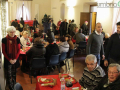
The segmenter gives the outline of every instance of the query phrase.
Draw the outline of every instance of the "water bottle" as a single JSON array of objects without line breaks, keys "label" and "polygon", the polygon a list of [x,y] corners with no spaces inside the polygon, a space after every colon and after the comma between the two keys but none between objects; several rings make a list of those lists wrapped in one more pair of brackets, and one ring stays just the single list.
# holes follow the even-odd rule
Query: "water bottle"
[{"label": "water bottle", "polygon": [[61,90],[65,90],[65,81],[64,77],[62,78],[61,79]]}]

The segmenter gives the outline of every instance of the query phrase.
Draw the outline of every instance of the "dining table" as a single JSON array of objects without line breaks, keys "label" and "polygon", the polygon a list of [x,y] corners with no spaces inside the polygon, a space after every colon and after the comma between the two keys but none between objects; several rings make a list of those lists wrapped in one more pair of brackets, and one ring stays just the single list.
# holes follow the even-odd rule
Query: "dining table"
[{"label": "dining table", "polygon": [[21,49],[20,50],[19,60],[22,60],[21,71],[25,72],[25,70],[27,62],[27,57],[26,52],[32,47],[23,47],[25,48]]},{"label": "dining table", "polygon": [[[60,75],[44,75],[42,76],[37,76],[36,79],[36,89],[34,90],[61,90],[61,82],[59,76]],[[47,77],[45,78],[49,77],[53,77],[52,78],[57,80],[56,83],[56,85],[52,87],[48,86],[42,86],[39,80],[39,78],[43,78],[41,77]],[[81,90],[81,85],[77,82],[74,84],[73,84],[72,88],[80,88],[75,90]],[[65,86],[65,90],[69,90],[69,88]],[[66,75],[66,74],[65,73],[65,75]]]},{"label": "dining table", "polygon": [[[30,47],[25,47],[21,49],[20,50],[19,60],[23,60],[22,61],[21,69],[22,68],[21,70],[24,72],[27,62],[27,57],[26,52],[33,46],[28,46]],[[44,46],[45,48],[48,44],[48,42],[44,42]],[[56,40],[56,44],[60,43],[61,42],[57,42]]]}]

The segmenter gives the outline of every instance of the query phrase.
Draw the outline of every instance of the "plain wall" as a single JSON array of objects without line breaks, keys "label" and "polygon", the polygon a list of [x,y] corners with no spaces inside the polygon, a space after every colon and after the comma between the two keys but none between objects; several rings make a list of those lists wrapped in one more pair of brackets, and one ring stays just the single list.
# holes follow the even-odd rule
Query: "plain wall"
[{"label": "plain wall", "polygon": [[33,0],[32,3],[32,20],[34,20],[35,14],[35,4],[38,4],[39,6],[39,12],[38,10],[39,14],[39,20],[38,20],[40,24],[42,22],[42,18],[43,18],[45,14],[50,15],[51,15],[51,0]]}]

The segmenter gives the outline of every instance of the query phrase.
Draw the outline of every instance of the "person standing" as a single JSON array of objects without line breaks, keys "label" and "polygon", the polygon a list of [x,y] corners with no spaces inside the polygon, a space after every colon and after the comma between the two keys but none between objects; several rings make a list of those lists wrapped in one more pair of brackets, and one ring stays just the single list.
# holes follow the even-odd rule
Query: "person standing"
[{"label": "person standing", "polygon": [[70,35],[72,35],[73,30],[74,32],[75,27],[76,27],[78,26],[74,23],[74,19],[73,19],[70,25]]},{"label": "person standing", "polygon": [[83,29],[83,33],[86,35],[90,34],[89,33],[89,30],[87,24],[88,26],[88,21],[84,21],[86,22],[80,27]]},{"label": "person standing", "polygon": [[119,22],[115,25],[117,25],[117,33],[115,33],[111,36],[109,40],[106,48],[105,55],[106,56],[104,61],[104,65],[107,66],[108,66],[108,60],[109,58],[109,63],[116,63],[120,64],[120,22]]},{"label": "person standing", "polygon": [[70,36],[70,30],[71,20],[69,20],[68,29],[67,35],[68,33]]},{"label": "person standing", "polygon": [[7,29],[7,31],[8,35],[2,39],[2,52],[4,56],[4,69],[5,67],[4,71],[5,69],[6,81],[9,86],[9,89],[12,90],[13,90],[14,86],[16,82],[16,70],[19,66],[19,62],[18,58],[20,53],[20,40],[15,34],[16,30],[14,26],[9,26]]},{"label": "person standing", "polygon": [[89,37],[86,51],[87,54],[93,54],[97,57],[97,61],[100,66],[100,51],[103,58],[102,59],[103,61],[105,58],[104,54],[103,41],[103,34],[101,34],[102,27],[101,23],[97,23],[96,25],[96,29],[95,32],[92,33]]},{"label": "person standing", "polygon": [[24,28],[24,21],[22,17],[21,18],[20,22],[23,26]]},{"label": "person standing", "polygon": [[57,25],[59,28],[62,22],[62,19],[60,19],[57,24]]},{"label": "person standing", "polygon": [[18,27],[18,23],[16,18],[11,24],[11,26],[14,26],[15,28]]},{"label": "person standing", "polygon": [[67,20],[66,18],[61,24],[60,27],[60,36],[64,36],[63,35],[65,36],[67,31],[67,23],[68,25]]},{"label": "person standing", "polygon": [[34,18],[33,25],[33,27],[34,31],[37,26],[38,24],[39,26],[38,20],[37,22],[36,18]]}]

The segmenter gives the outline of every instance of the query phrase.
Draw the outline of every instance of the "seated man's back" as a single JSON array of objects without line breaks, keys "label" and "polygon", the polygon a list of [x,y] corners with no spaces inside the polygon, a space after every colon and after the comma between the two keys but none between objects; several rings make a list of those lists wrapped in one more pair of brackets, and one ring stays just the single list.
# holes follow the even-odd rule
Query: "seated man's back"
[{"label": "seated man's back", "polygon": [[82,29],[79,29],[79,32],[75,34],[74,39],[75,39],[77,44],[82,41],[86,41],[85,35],[83,34],[82,33]]}]

